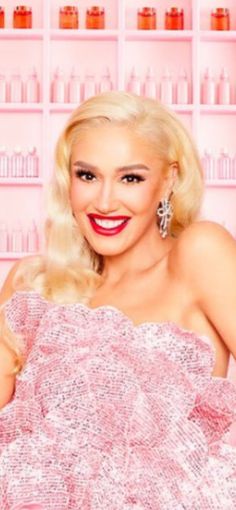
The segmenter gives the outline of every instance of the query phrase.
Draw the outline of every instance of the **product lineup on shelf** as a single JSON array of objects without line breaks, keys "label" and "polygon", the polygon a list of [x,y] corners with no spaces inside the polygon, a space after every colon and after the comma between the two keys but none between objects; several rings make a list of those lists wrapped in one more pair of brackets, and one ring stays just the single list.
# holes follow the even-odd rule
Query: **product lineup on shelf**
[{"label": "product lineup on shelf", "polygon": [[203,78],[202,85],[202,103],[211,105],[216,104],[231,104],[233,101],[232,87],[227,69],[223,67],[219,75],[218,81],[217,81],[213,72],[209,66],[205,71]]},{"label": "product lineup on shelf", "polygon": [[11,228],[9,228],[5,222],[0,222],[0,253],[24,253],[22,252],[36,253],[39,249],[39,234],[38,229],[34,220],[26,230],[22,228],[21,224],[19,223]]},{"label": "product lineup on shelf", "polygon": [[29,148],[25,154],[22,152],[21,147],[16,147],[12,153],[8,153],[5,146],[0,147],[0,178],[39,178],[39,160],[36,148],[34,147]]},{"label": "product lineup on shelf", "polygon": [[114,86],[111,79],[109,67],[107,68],[101,76],[99,82],[97,82],[95,76],[92,72],[85,75],[83,83],[81,81],[80,76],[76,68],[72,68],[70,77],[67,79],[62,69],[59,66],[55,71],[52,82],[51,95],[52,102],[59,103],[64,103],[68,102],[77,104],[96,94],[112,90]]},{"label": "product lineup on shelf", "polygon": [[230,156],[228,149],[222,148],[220,152],[219,156],[216,157],[209,149],[205,149],[202,156],[201,161],[204,172],[205,179],[210,181],[213,180],[236,180],[236,153],[234,156]]},{"label": "product lineup on shelf", "polygon": [[40,100],[40,86],[37,72],[34,67],[29,73],[26,79],[27,80],[23,80],[19,69],[14,69],[8,81],[4,74],[0,73],[0,103],[8,102],[15,103],[20,103],[24,102],[29,103],[38,103]]},{"label": "product lineup on shelf", "polygon": [[155,99],[159,99],[163,104],[171,104],[175,103],[180,104],[187,104],[190,102],[189,93],[189,84],[187,74],[184,68],[179,70],[179,74],[176,81],[174,80],[173,75],[167,67],[164,70],[160,84],[156,82],[154,71],[151,65],[147,69],[146,75],[144,83],[142,81],[134,66],[131,72],[127,87],[130,92]]}]

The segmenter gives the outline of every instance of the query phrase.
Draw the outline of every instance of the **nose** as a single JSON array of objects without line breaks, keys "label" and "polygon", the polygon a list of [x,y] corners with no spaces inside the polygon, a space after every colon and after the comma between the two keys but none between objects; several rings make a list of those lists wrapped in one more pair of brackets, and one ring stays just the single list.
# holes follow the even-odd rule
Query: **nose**
[{"label": "nose", "polygon": [[110,181],[105,181],[101,183],[101,185],[98,190],[97,196],[94,204],[97,210],[102,213],[106,213],[111,212],[117,209],[117,200],[115,192],[115,188],[114,184]]}]

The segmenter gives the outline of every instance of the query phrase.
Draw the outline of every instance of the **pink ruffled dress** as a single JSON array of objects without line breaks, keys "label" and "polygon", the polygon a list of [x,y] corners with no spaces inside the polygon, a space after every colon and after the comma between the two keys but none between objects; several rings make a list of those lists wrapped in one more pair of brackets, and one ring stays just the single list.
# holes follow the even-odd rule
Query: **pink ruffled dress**
[{"label": "pink ruffled dress", "polygon": [[229,428],[236,418],[236,386],[224,378],[211,376],[215,358],[214,349],[207,338],[185,330],[170,322],[160,323],[144,323],[136,327],[127,316],[113,306],[101,306],[93,310],[82,304],[57,305],[44,299],[36,291],[15,293],[5,306],[5,314],[11,329],[24,335],[27,363],[17,379],[14,399],[0,411],[0,510],[236,510],[236,450],[228,441]]}]

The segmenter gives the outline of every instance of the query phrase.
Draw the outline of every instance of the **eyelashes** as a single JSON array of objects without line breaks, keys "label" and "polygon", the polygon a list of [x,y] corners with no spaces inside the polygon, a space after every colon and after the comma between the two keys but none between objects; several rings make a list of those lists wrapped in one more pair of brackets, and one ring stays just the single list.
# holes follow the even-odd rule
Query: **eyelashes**
[{"label": "eyelashes", "polygon": [[[131,184],[140,182],[145,181],[144,177],[141,176],[141,175],[133,173],[129,173],[122,176],[121,180],[127,183],[131,183]],[[96,177],[92,172],[84,170],[80,169],[82,170],[76,170],[75,175],[80,179],[86,182],[93,182],[93,178],[97,178]]]}]

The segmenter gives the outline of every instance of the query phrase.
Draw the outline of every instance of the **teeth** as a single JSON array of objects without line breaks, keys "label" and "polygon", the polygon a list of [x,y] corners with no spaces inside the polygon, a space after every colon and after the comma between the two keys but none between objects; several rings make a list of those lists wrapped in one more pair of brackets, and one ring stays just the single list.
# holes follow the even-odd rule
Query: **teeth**
[{"label": "teeth", "polygon": [[106,220],[96,219],[94,218],[95,223],[100,226],[104,228],[111,229],[116,227],[124,223],[127,220]]}]

